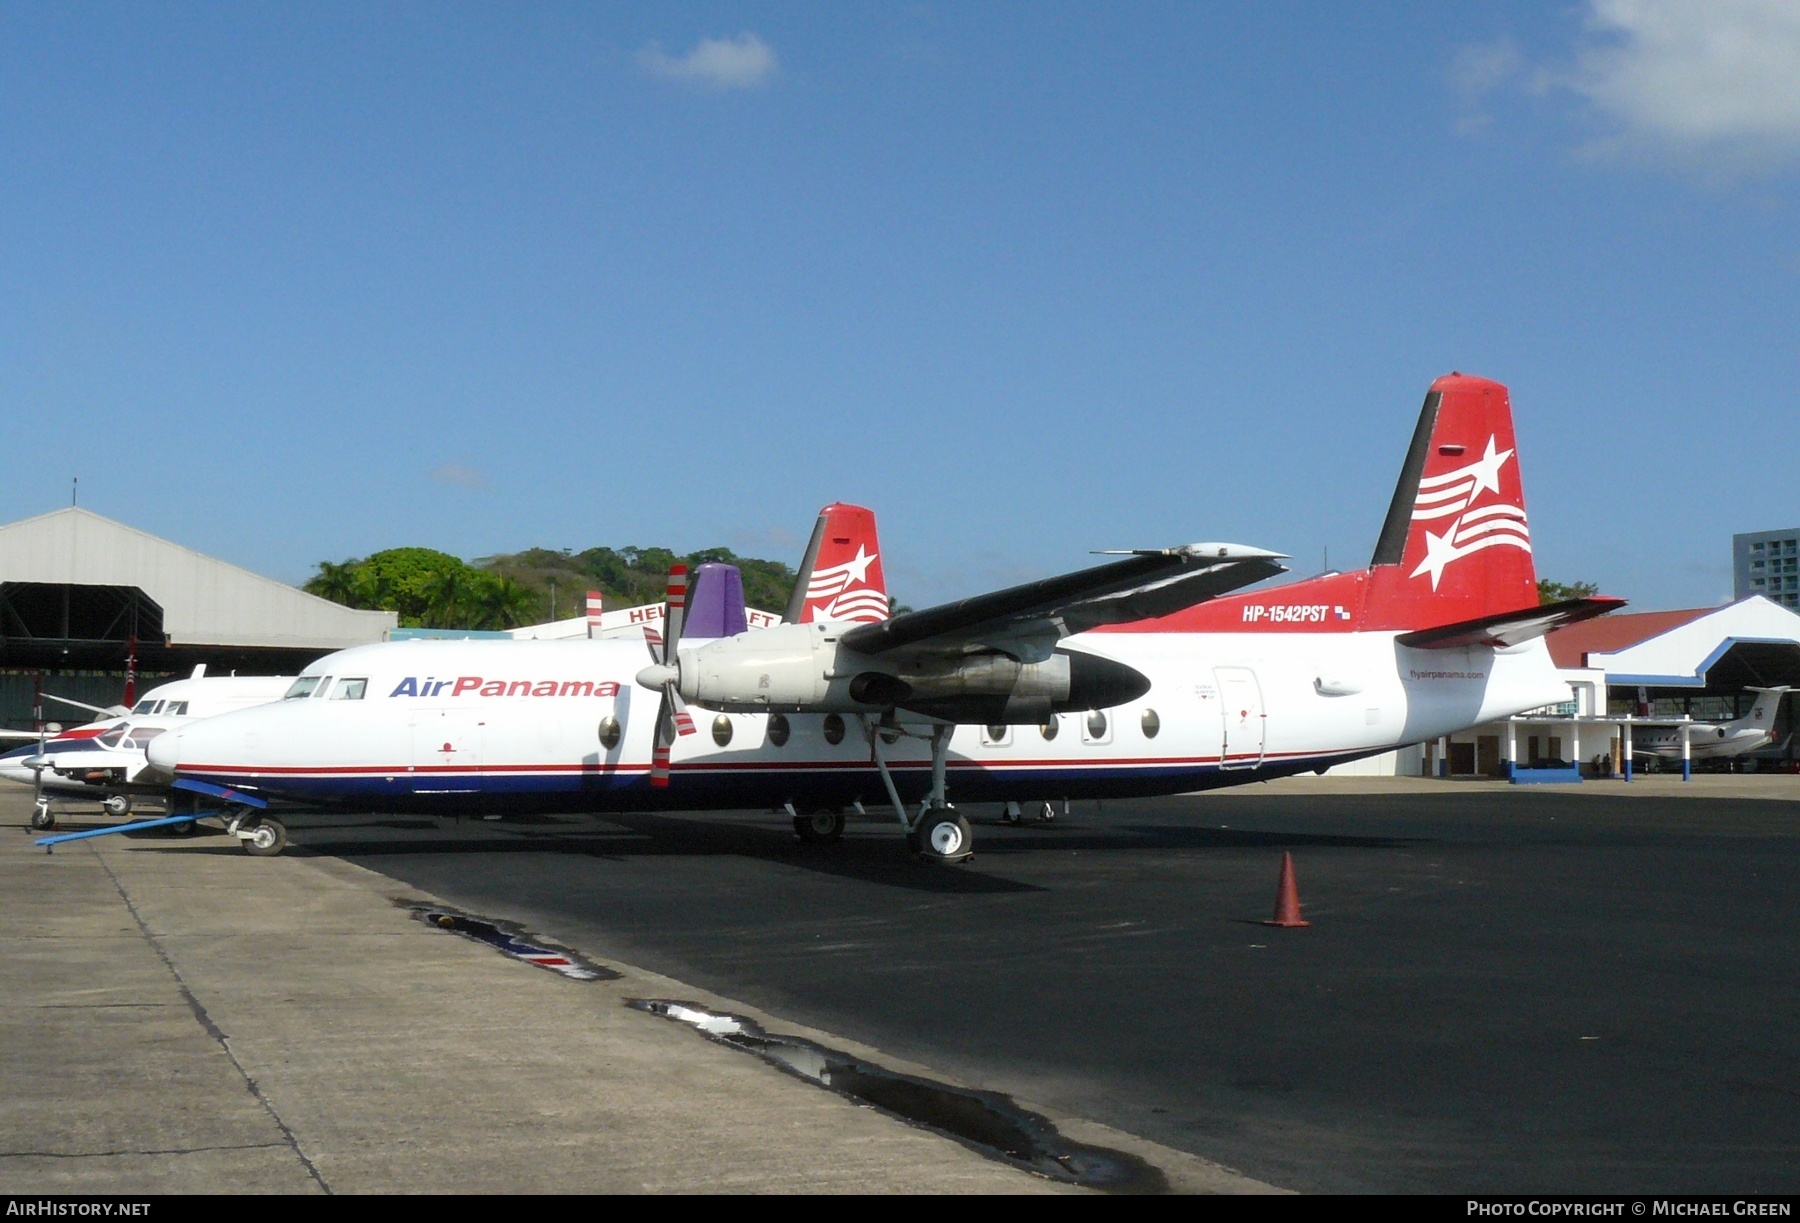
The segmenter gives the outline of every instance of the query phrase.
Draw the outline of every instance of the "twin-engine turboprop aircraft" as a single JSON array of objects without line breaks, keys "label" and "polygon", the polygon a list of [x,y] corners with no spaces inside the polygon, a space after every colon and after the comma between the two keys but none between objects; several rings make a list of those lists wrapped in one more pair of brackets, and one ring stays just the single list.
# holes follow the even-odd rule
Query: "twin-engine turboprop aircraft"
[{"label": "twin-engine turboprop aircraft", "polygon": [[[188,722],[275,701],[294,683],[293,677],[205,676],[203,664],[189,678],[168,682],[149,691],[126,712],[88,724],[37,736],[31,744],[0,754],[0,778],[34,788],[33,828],[54,828],[53,799],[99,801],[110,815],[127,815],[135,795],[166,792],[169,780],[167,773],[154,773],[146,779],[148,743],[158,735]],[[99,713],[109,712],[94,706],[83,706]]]},{"label": "twin-engine turboprop aircraft", "polygon": [[[790,807],[803,837],[841,834],[843,808],[888,800],[921,857],[950,861],[968,855],[970,831],[947,797],[999,801],[1179,793],[1322,769],[1566,698],[1541,637],[1552,627],[1612,610],[1621,600],[1596,598],[1539,606],[1508,394],[1501,384],[1453,373],[1431,385],[1370,567],[1250,593],[1230,593],[1280,571],[1277,554],[1230,544],[1146,552],[1070,575],[887,619],[868,597],[842,602],[880,571],[872,517],[859,510],[841,531],[823,519],[787,623],[696,644],[671,623],[672,650],[650,652],[630,642],[412,642],[344,650],[306,669],[321,681],[312,698],[229,715],[162,736],[150,746],[151,762],[177,777],[270,797],[389,811],[583,811]],[[339,684],[353,684],[361,699],[328,699]],[[866,618],[826,618],[834,605]],[[684,714],[694,734],[670,733]]]}]

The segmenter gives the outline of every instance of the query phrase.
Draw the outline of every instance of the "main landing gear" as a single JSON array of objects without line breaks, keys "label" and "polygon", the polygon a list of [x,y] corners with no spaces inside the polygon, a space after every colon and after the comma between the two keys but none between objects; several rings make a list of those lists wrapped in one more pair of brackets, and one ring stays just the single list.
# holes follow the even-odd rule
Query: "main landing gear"
[{"label": "main landing gear", "polygon": [[[1020,803],[1009,800],[1005,805],[1000,818],[1002,823],[1015,826],[1022,825],[1027,818]],[[1053,822],[1057,817],[1057,810],[1050,801],[1043,801],[1038,805],[1035,817],[1038,822],[1045,823]],[[1062,814],[1067,815],[1069,811],[1069,801],[1066,797],[1062,802]]]},{"label": "main landing gear", "polygon": [[794,830],[802,841],[813,843],[833,842],[842,838],[846,825],[846,815],[840,810],[816,810],[803,815],[797,814],[791,802],[786,808],[792,819]]},{"label": "main landing gear", "polygon": [[883,728],[865,716],[864,721],[876,765],[897,817],[906,834],[909,848],[923,861],[946,864],[965,861],[972,857],[972,833],[968,823],[947,800],[946,772],[949,742],[954,726],[937,724],[931,728],[931,788],[916,817],[909,818],[892,779],[883,751],[884,733],[893,733],[893,728]]}]

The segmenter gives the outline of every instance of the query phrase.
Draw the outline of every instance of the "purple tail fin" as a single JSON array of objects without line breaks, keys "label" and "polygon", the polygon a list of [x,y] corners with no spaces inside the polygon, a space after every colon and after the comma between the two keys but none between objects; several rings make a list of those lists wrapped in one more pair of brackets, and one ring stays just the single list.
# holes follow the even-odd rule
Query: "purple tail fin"
[{"label": "purple tail fin", "polygon": [[699,565],[693,576],[689,593],[686,622],[683,631],[684,638],[716,638],[733,636],[747,630],[746,607],[741,575],[737,567],[719,562]]}]

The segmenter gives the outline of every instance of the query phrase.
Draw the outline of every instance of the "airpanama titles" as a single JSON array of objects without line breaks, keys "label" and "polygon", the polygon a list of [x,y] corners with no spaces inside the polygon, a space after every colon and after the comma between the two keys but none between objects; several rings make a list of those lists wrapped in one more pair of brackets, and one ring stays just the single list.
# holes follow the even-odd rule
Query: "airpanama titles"
[{"label": "airpanama titles", "polygon": [[450,696],[473,695],[483,697],[592,697],[615,698],[621,687],[617,681],[564,680],[548,679],[538,681],[524,680],[486,679],[480,676],[461,676],[454,679],[419,678],[410,676],[401,680],[389,697],[433,697],[444,693],[448,687]]}]

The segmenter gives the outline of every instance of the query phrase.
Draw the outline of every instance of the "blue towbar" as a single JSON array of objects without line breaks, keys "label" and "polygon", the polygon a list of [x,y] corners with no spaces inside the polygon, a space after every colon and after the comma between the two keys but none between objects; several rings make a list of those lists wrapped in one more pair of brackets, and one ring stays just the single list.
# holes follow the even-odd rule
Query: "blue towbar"
[{"label": "blue towbar", "polygon": [[46,847],[48,853],[55,844],[82,839],[176,824],[193,822],[197,817],[191,814],[136,822],[77,832],[61,834],[38,839],[33,843]]}]

